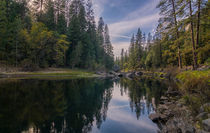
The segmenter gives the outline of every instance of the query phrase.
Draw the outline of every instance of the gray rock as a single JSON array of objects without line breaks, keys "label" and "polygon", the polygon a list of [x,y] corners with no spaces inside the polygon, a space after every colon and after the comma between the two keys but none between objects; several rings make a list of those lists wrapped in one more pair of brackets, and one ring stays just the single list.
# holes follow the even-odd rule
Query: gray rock
[{"label": "gray rock", "polygon": [[177,104],[178,107],[182,107],[183,105],[180,103]]},{"label": "gray rock", "polygon": [[113,70],[113,71],[118,72],[120,71],[120,67],[118,65],[114,65]]},{"label": "gray rock", "polygon": [[124,74],[123,73],[119,73],[118,76],[119,77],[124,77]]},{"label": "gray rock", "polygon": [[201,113],[196,116],[196,120],[202,120],[208,118],[208,113],[207,112],[203,112]]},{"label": "gray rock", "polygon": [[160,115],[156,113],[152,113],[154,114],[150,114],[149,117],[153,122],[158,122],[159,118],[160,120]]},{"label": "gray rock", "polygon": [[132,73],[128,73],[127,72],[126,77],[130,78],[134,78],[135,77],[135,73],[133,71]]},{"label": "gray rock", "polygon": [[142,76],[144,74],[141,72],[136,72],[135,75],[138,76]]},{"label": "gray rock", "polygon": [[203,120],[202,123],[204,131],[210,132],[210,117],[209,119]]},{"label": "gray rock", "polygon": [[159,99],[162,100],[168,100],[168,98],[163,96]]},{"label": "gray rock", "polygon": [[186,133],[195,133],[195,128],[191,125],[189,126],[188,124],[188,127],[185,127],[183,132]]}]

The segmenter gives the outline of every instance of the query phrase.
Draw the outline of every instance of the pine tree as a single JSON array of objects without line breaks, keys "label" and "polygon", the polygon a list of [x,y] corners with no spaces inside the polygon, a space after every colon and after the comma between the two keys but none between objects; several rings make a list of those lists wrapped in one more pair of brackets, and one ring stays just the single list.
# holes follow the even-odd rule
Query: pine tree
[{"label": "pine tree", "polygon": [[134,69],[135,67],[136,62],[135,61],[135,40],[134,33],[133,35],[130,42],[129,53],[129,65],[131,69]]},{"label": "pine tree", "polygon": [[193,12],[192,8],[192,4],[191,0],[189,0],[187,1],[189,5],[189,8],[190,12],[189,10],[190,16],[189,14],[190,18],[191,30],[191,36],[192,44],[193,58],[193,68],[196,69],[197,69],[198,65],[197,67],[197,59],[196,46],[194,36],[194,29],[193,20],[193,16],[192,12]]},{"label": "pine tree", "polygon": [[98,64],[103,64],[104,62],[104,57],[105,53],[104,48],[104,25],[105,25],[102,17],[101,16],[98,23],[97,34],[99,48],[97,52],[97,57],[101,60],[99,61],[100,63]]},{"label": "pine tree", "polygon": [[124,49],[122,49],[121,52],[121,69],[124,70]]},{"label": "pine tree", "polygon": [[140,29],[139,27],[136,35],[135,50],[134,49],[135,53],[135,62],[137,62],[139,63],[135,65],[138,65],[134,67],[140,67],[141,66],[140,62],[143,54],[143,50],[142,43],[143,42],[142,31]]},{"label": "pine tree", "polygon": [[151,49],[152,42],[152,38],[153,38],[150,32],[148,33],[147,44],[147,51],[150,51]]},{"label": "pine tree", "polygon": [[5,37],[7,30],[7,23],[8,23],[6,15],[6,2],[7,1],[3,0],[1,1],[0,2],[0,58],[1,60],[5,60],[6,52],[5,54],[6,50],[5,52],[6,45],[5,45],[7,40],[6,39],[6,35]]},{"label": "pine tree", "polygon": [[112,68],[114,64],[114,60],[113,47],[110,40],[109,32],[108,25],[105,25],[104,40],[104,46],[106,55],[105,59],[106,57],[106,68],[112,69],[110,68]]},{"label": "pine tree", "polygon": [[[178,24],[177,19],[177,15],[179,10],[178,7],[180,7],[176,4],[175,0],[161,0],[157,7],[158,8],[160,9],[160,15],[164,16],[163,17],[162,19],[164,24],[164,22],[169,25],[164,26],[166,27],[164,28],[167,29],[171,30],[173,36],[174,33],[176,38],[175,40],[178,40],[180,36],[179,35]],[[180,70],[182,67],[182,61],[181,56],[180,45],[179,41],[174,41],[177,43],[178,51],[178,63]]]},{"label": "pine tree", "polygon": [[56,30],[55,16],[55,12],[54,3],[52,0],[48,0],[46,8],[46,13],[44,15],[44,19],[45,17],[44,23],[48,28],[50,30]]}]

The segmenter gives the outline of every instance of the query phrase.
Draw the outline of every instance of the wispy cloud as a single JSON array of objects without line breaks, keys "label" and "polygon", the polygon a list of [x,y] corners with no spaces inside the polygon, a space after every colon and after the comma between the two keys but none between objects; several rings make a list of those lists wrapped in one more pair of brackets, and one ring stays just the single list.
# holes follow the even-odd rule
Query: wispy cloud
[{"label": "wispy cloud", "polygon": [[129,49],[129,43],[130,45],[129,41],[124,41],[122,42],[117,42],[113,43],[114,45],[113,44],[114,51],[114,55],[117,57],[119,57],[121,53],[121,51],[122,49],[127,50]]},{"label": "wispy cloud", "polygon": [[160,14],[156,13],[148,16],[146,16],[139,18],[136,19],[123,21],[115,23],[109,25],[110,31],[113,34],[122,34],[127,33],[133,30],[139,28],[137,27],[142,27],[146,28],[147,27],[151,27],[153,23],[157,21],[159,17],[159,15]]},{"label": "wispy cloud", "polygon": [[110,34],[111,37],[121,38],[130,39],[132,38],[129,36],[117,34]]},{"label": "wispy cloud", "polygon": [[127,50],[129,50],[128,49],[130,42],[130,36],[127,41],[123,41],[122,43],[122,40],[118,38],[119,36],[132,35],[134,30],[137,30],[137,28],[142,27],[147,29],[151,29],[150,33],[156,26],[157,22],[159,18],[159,13],[157,12],[156,5],[158,4],[159,0],[149,0],[146,5],[143,6],[143,7],[136,10],[127,14],[124,18],[117,22],[110,24],[109,25],[110,33],[118,36],[111,36],[111,40],[112,40],[114,46],[114,50],[115,56],[120,56],[121,49],[123,48]]},{"label": "wispy cloud", "polygon": [[98,22],[99,18],[102,17],[102,13],[104,12],[105,6],[109,1],[110,0],[92,0],[93,4],[93,7],[95,15],[96,22]]},{"label": "wispy cloud", "polygon": [[[145,32],[152,32],[155,27],[156,27],[159,16],[158,10],[156,8],[157,3],[158,5],[159,0],[147,0],[146,4],[142,5],[136,10],[132,11],[128,10],[128,13],[123,17],[112,23],[109,23],[110,34],[112,42],[113,42],[114,52],[115,56],[119,56],[122,48],[126,49],[127,50],[129,46],[131,36],[135,30],[140,27],[148,30],[150,30]],[[107,0],[93,0],[96,19],[97,22],[100,16],[105,13],[107,17],[106,10],[107,6],[116,6],[116,2],[118,2],[119,1]],[[121,5],[123,4],[121,1]]]}]

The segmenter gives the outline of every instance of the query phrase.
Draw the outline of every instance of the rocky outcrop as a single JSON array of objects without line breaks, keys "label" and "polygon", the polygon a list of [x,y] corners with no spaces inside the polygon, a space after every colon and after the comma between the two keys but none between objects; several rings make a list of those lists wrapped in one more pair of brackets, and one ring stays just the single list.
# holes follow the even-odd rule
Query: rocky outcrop
[{"label": "rocky outcrop", "polygon": [[[160,98],[160,103],[156,110],[156,114],[150,114],[149,118],[158,125],[161,131],[161,133],[206,133],[210,132],[210,114],[208,113],[210,108],[210,103],[207,103],[200,107],[200,113],[195,117],[193,117],[192,113],[189,109],[185,103],[180,100],[181,96],[179,92],[174,90],[170,87],[169,86],[168,90],[165,95]],[[201,128],[199,129],[194,125],[196,125],[196,121],[201,123]]]},{"label": "rocky outcrop", "polygon": [[193,117],[191,116],[191,112],[188,110],[186,106],[184,106],[181,102],[177,101],[179,99],[179,95],[180,95],[177,91],[173,91],[170,87],[169,89],[166,93],[164,97],[163,95],[160,100],[160,104],[156,110],[156,114],[151,114],[150,117],[151,120],[157,123],[157,124],[161,130],[162,133],[195,133],[195,128],[193,125]]}]

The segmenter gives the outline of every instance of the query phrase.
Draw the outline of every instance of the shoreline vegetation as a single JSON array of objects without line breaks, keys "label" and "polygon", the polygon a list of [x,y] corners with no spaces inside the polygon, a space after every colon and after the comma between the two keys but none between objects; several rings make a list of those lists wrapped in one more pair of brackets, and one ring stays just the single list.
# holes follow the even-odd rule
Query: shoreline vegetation
[{"label": "shoreline vegetation", "polygon": [[98,77],[100,76],[94,73],[95,72],[80,69],[76,69],[60,68],[49,68],[47,69],[46,69],[30,72],[14,70],[14,69],[7,72],[6,71],[0,72],[0,78],[79,78]]}]

